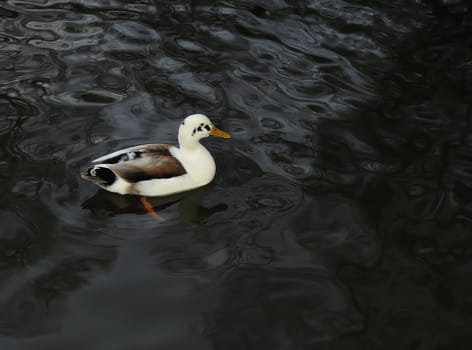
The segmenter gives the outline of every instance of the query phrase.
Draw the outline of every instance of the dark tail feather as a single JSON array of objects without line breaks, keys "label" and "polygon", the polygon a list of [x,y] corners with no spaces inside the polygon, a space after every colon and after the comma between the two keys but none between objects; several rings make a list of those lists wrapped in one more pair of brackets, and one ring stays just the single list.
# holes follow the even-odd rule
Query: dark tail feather
[{"label": "dark tail feather", "polygon": [[81,177],[87,180],[102,186],[108,186],[112,184],[117,180],[117,176],[110,169],[103,167],[95,166],[81,173]]}]

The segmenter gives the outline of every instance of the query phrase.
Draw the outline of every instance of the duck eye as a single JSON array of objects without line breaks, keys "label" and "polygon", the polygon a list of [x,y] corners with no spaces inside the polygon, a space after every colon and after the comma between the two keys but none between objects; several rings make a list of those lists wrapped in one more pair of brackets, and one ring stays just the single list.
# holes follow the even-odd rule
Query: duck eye
[{"label": "duck eye", "polygon": [[211,130],[211,128],[208,124],[204,126],[207,131],[210,132]]}]

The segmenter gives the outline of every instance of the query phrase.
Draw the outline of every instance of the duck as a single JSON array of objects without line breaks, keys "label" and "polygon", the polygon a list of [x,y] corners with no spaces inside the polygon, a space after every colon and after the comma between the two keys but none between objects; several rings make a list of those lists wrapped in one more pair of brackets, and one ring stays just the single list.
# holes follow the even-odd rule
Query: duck
[{"label": "duck", "polygon": [[167,144],[146,144],[129,147],[102,156],[92,161],[93,165],[81,173],[82,178],[91,182],[107,191],[124,195],[138,195],[146,197],[161,197],[191,190],[207,185],[214,179],[216,171],[216,164],[210,152],[200,143],[201,139],[211,136],[226,139],[232,138],[230,134],[216,127],[205,114],[192,114],[185,118],[181,123],[178,130],[178,147]]}]

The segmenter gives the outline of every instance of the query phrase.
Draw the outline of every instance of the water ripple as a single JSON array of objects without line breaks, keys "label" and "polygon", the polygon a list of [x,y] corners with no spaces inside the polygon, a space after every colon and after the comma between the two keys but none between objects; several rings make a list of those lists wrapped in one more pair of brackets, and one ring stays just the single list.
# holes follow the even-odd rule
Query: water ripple
[{"label": "water ripple", "polygon": [[[8,0],[0,3],[0,64],[3,72],[0,84],[0,176],[2,183],[0,250],[0,348],[53,348],[74,343],[78,336],[104,348],[136,348],[136,339],[150,348],[257,348],[286,349],[382,347],[386,342],[398,350],[420,344],[425,348],[458,347],[463,326],[467,335],[468,289],[472,183],[470,123],[470,13],[453,14],[448,7],[437,17],[426,2],[390,1],[236,1],[187,3],[179,1]],[[108,194],[81,180],[78,173],[93,158],[114,149],[147,142],[175,142],[181,117],[195,112],[207,113],[218,126],[232,133],[232,140],[202,140],[214,156],[218,169],[214,184],[174,197],[148,199],[166,221],[158,223],[146,213],[137,197]],[[117,305],[134,305],[124,312]],[[430,337],[431,329],[441,329]]]},{"label": "water ripple", "polygon": [[53,95],[47,98],[50,102],[60,104],[74,106],[80,106],[84,107],[91,106],[97,106],[110,104],[119,101],[125,96],[105,90],[101,91],[96,91],[90,90],[88,91],[73,91],[64,93],[54,96]]}]

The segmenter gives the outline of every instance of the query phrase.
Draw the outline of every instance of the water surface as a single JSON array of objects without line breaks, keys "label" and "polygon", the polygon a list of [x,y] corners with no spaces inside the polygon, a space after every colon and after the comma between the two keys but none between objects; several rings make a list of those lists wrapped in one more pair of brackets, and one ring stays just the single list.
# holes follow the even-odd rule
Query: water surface
[{"label": "water surface", "polygon": [[[442,9],[421,1],[182,1],[7,0],[0,4],[0,173],[3,198],[0,205],[0,349],[469,349],[471,344],[472,286],[472,179],[471,93],[472,89],[472,20],[465,4]],[[217,161],[218,175],[211,185],[182,195],[150,200],[166,221],[158,223],[143,210],[138,198],[109,194],[80,179],[78,173],[92,158],[120,147],[149,142],[176,142],[177,125],[184,116],[197,112],[208,114],[219,127],[233,134],[232,140],[204,140]]]}]

